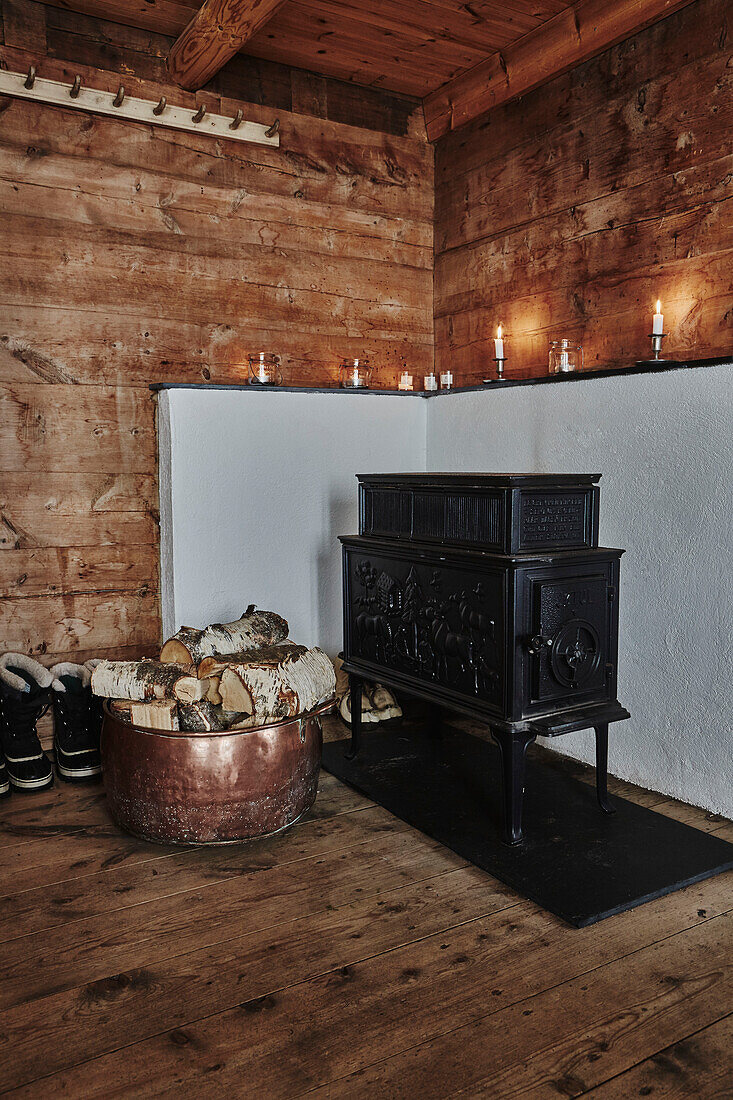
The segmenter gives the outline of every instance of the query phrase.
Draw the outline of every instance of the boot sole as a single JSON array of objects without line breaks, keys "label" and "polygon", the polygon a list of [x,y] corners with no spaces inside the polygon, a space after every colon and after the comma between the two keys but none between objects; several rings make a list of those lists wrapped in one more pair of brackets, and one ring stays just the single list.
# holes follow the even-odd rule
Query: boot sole
[{"label": "boot sole", "polygon": [[59,779],[67,783],[90,783],[102,779],[102,770],[101,766],[93,770],[87,769],[64,769],[57,762],[56,767],[56,773]]},{"label": "boot sole", "polygon": [[0,798],[10,797],[11,792],[10,785],[9,781],[5,781],[0,784]]},{"label": "boot sole", "polygon": [[28,794],[52,788],[54,780],[52,773],[50,777],[37,780],[20,780],[10,779],[10,786],[13,792],[24,794]]}]

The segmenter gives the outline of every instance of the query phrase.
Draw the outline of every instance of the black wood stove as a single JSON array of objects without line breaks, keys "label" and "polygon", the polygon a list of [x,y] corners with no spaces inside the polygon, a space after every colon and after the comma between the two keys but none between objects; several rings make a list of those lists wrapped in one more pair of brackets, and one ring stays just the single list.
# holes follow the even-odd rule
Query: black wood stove
[{"label": "black wood stove", "polygon": [[508,843],[521,842],[525,751],[537,736],[554,736],[591,727],[595,729],[597,798],[603,811],[612,813],[607,794],[608,723],[630,717],[616,699],[619,567],[622,550],[598,547],[599,475],[460,474],[359,475],[359,536],[342,536],[344,592],[344,666],[350,677],[353,716],[351,756],[359,750],[362,680],[376,680],[486,722],[500,749],[503,769],[505,835]]}]

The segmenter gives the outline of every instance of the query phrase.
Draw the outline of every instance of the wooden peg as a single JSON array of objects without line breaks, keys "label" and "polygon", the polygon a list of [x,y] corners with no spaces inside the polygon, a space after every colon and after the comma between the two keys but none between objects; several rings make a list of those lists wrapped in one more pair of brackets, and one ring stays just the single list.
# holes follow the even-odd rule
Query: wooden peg
[{"label": "wooden peg", "polygon": [[24,82],[24,87],[28,89],[32,89],[35,82],[36,74],[36,68],[31,64],[29,67],[27,76]]},{"label": "wooden peg", "polygon": [[243,111],[240,109],[238,109],[234,118],[229,125],[230,130],[236,130],[240,125],[242,121],[243,117]]},{"label": "wooden peg", "polygon": [[274,137],[279,131],[280,126],[280,122],[279,118],[276,118],[271,126],[265,132],[265,136],[269,138]]},{"label": "wooden peg", "polygon": [[196,113],[192,117],[192,121],[195,123],[200,123],[203,119],[206,113],[206,105],[201,105]]},{"label": "wooden peg", "polygon": [[120,85],[118,89],[117,93],[113,101],[113,106],[117,107],[121,106],[124,100],[125,96],[125,90],[123,85]]},{"label": "wooden peg", "polygon": [[71,98],[76,99],[79,95],[81,88],[81,76],[77,74],[74,79],[74,81],[69,93]]},{"label": "wooden peg", "polygon": [[163,113],[167,105],[167,101],[165,96],[161,96],[161,97],[158,103],[153,109],[154,115],[159,116]]}]

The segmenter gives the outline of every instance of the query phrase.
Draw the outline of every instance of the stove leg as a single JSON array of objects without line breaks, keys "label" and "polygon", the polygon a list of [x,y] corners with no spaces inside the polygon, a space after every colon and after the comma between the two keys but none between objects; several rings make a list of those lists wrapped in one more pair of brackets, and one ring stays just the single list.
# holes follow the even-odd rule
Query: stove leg
[{"label": "stove leg", "polygon": [[359,751],[361,739],[362,717],[362,680],[353,674],[349,674],[350,707],[351,717],[351,739],[350,746],[345,755],[347,759],[353,759]]},{"label": "stove leg", "polygon": [[502,763],[503,787],[504,835],[505,843],[512,845],[520,844],[523,838],[522,827],[522,817],[526,750],[536,738],[535,734],[527,732],[516,732],[500,731],[492,728],[491,733],[500,750]]},{"label": "stove leg", "polygon": [[616,812],[608,797],[607,783],[608,771],[608,722],[595,727],[596,749],[596,789],[598,802],[602,810],[608,815]]}]

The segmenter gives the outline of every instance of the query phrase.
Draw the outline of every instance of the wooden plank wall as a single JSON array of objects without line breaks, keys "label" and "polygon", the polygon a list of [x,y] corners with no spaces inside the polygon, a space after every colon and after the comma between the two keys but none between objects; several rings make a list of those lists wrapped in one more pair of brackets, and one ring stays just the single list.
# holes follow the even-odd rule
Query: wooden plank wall
[{"label": "wooden plank wall", "polygon": [[[152,382],[224,382],[242,379],[249,350],[271,349],[282,353],[288,381],[319,385],[333,380],[340,356],[369,354],[380,369],[380,382],[392,384],[403,357],[419,374],[432,363],[432,149],[425,140],[415,102],[240,58],[220,74],[212,91],[191,97],[164,83],[163,62],[170,40],[22,0],[2,0],[0,62],[14,70],[34,61],[42,75],[71,80],[76,71],[92,86],[115,88],[121,72],[128,94],[167,95],[170,103],[199,103],[233,114],[240,103],[255,120],[282,119],[280,151],[228,143],[1,98],[0,104],[0,649],[32,653],[44,661],[148,653],[159,641],[157,456]],[[231,594],[237,612],[245,592]]]},{"label": "wooden plank wall", "polygon": [[733,146],[733,47],[728,0],[701,0],[583,66],[438,142],[436,161],[435,337],[437,365],[454,369],[459,384],[479,381],[493,365],[493,338],[498,320],[505,324],[509,375],[530,376],[546,372],[549,338],[575,336],[584,344],[587,367],[622,366],[649,355],[653,300],[663,299],[668,355],[716,356],[733,351]]}]

